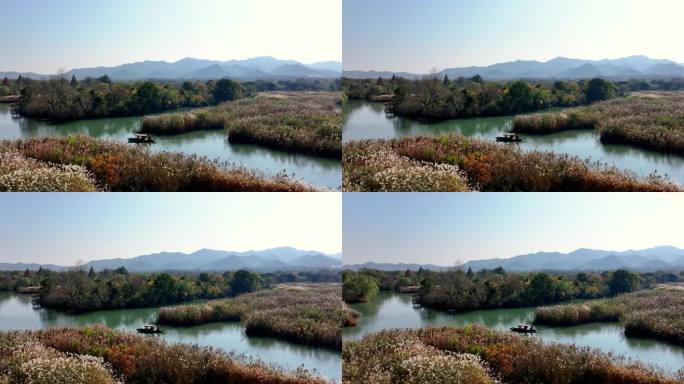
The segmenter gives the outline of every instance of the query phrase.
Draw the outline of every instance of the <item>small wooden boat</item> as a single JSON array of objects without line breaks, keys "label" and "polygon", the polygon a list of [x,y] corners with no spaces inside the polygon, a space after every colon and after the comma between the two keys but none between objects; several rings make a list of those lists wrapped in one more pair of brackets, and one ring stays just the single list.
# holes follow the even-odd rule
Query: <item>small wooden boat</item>
[{"label": "small wooden boat", "polygon": [[137,332],[145,334],[158,334],[163,332],[158,326],[154,325],[145,325],[141,328],[137,328]]},{"label": "small wooden boat", "polygon": [[504,133],[503,136],[498,136],[497,135],[496,140],[500,142],[521,142],[524,140],[516,133]]},{"label": "small wooden boat", "polygon": [[527,325],[518,325],[518,326],[510,328],[510,330],[517,333],[528,334],[535,333],[537,332],[536,328],[533,327],[535,326]]},{"label": "small wooden boat", "polygon": [[128,137],[128,142],[131,143],[154,143],[155,141],[153,137],[151,135],[147,134],[142,134],[138,133],[140,134],[134,134],[134,136],[129,138]]}]

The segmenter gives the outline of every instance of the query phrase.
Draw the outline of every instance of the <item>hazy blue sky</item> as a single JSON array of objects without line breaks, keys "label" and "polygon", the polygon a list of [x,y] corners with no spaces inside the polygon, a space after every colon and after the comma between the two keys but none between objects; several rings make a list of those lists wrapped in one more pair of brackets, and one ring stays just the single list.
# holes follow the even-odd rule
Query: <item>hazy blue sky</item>
[{"label": "hazy blue sky", "polygon": [[0,194],[0,262],[37,262],[73,265],[75,261],[119,257],[130,257],[162,251],[177,251],[190,252],[203,248],[240,251],[285,246],[334,253],[341,252],[341,196],[337,193],[290,194],[286,193],[226,193],[216,194],[166,193],[42,194]]},{"label": "hazy blue sky", "polygon": [[341,60],[341,0],[203,0],[199,1],[179,0],[1,0],[0,5],[0,70],[32,71],[42,73],[55,73],[60,67],[68,70],[76,67],[107,66],[146,60],[159,60],[174,61],[188,56],[207,59],[225,60],[267,55],[306,62],[330,60]]},{"label": "hazy blue sky", "polygon": [[485,65],[514,60],[546,60],[560,56],[587,59],[617,58],[631,55],[642,54],[657,58],[667,58],[684,63],[684,50],[680,41],[684,33],[684,1],[677,0],[426,0],[343,0],[343,47],[344,69],[407,71],[425,73],[434,67],[439,69],[473,65]]},{"label": "hazy blue sky", "polygon": [[419,263],[443,265],[452,265],[457,261],[501,257],[508,257],[540,251],[554,251],[567,252],[580,248],[615,250],[641,249],[661,245],[671,245],[683,248],[682,221],[684,214],[684,194],[612,193],[608,194],[592,193],[559,194],[545,193],[345,193],[343,199],[343,242],[344,264],[368,262]]}]

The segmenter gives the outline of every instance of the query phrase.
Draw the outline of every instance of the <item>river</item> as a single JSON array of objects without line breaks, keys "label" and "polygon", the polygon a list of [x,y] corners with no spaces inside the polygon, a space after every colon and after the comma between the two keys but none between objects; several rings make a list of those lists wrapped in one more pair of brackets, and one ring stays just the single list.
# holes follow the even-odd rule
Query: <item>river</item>
[{"label": "river", "polygon": [[[343,329],[343,338],[359,338],[366,334],[393,328],[417,328],[431,326],[461,326],[472,323],[477,323],[498,329],[506,330],[515,325],[532,322],[535,308],[520,308],[470,311],[460,313],[439,311],[426,308],[413,308],[410,295],[382,291],[375,299],[368,303],[352,304],[351,307],[362,314],[357,327],[348,327]],[[618,323],[594,323],[568,327],[554,327],[538,326],[538,337],[545,341],[567,343],[590,347],[620,355],[659,367],[668,372],[675,372],[684,367],[684,348],[656,340],[639,338],[625,337]]]},{"label": "river", "polygon": [[[512,128],[514,116],[446,120],[435,122],[420,121],[396,116],[388,118],[384,112],[384,104],[351,100],[344,105],[343,141],[347,142],[352,140],[390,138],[409,136],[420,136],[437,135],[454,132],[473,137],[493,140],[502,133]],[[684,156],[657,152],[624,145],[602,144],[595,132],[588,130],[575,130],[543,135],[522,135],[524,142],[510,145],[518,145],[524,150],[539,150],[567,154],[616,166],[622,169],[629,170],[641,176],[646,176],[656,171],[661,175],[666,175],[680,184],[684,184]]]},{"label": "river", "polygon": [[[281,171],[312,184],[339,190],[341,183],[341,164],[339,160],[292,153],[255,145],[229,143],[223,131],[196,131],[177,135],[155,136],[156,143],[150,145],[151,150],[181,152],[188,154],[195,154],[224,162],[239,164],[262,172],[268,175],[273,175]],[[126,142],[128,137],[141,128],[142,116],[130,117],[81,120],[64,123],[55,123],[18,116],[12,113],[9,104],[0,104],[0,140],[48,136],[66,136],[76,134],[83,134],[102,139],[109,139]]]},{"label": "river", "polygon": [[[228,352],[254,357],[266,362],[276,364],[288,370],[294,370],[302,365],[310,371],[315,371],[328,378],[339,382],[341,378],[341,353],[327,349],[304,346],[273,338],[246,336],[244,329],[239,322],[228,322],[224,323],[213,323],[190,327],[177,327],[163,326],[164,335],[146,337],[162,337],[171,342],[181,342],[216,347]],[[133,331],[137,328],[154,320],[158,309],[152,308],[110,310],[96,311],[78,314],[69,314],[45,308],[33,309],[30,296],[4,292],[0,292],[0,330],[15,330],[38,329],[59,326],[68,326],[79,327],[96,324],[103,324],[112,328]]]}]

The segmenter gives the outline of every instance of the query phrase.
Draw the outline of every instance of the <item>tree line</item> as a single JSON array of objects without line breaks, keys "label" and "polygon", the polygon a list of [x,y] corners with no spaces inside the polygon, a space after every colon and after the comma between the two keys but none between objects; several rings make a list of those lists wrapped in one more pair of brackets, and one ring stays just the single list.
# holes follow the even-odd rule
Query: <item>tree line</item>
[{"label": "tree line", "polygon": [[347,98],[387,102],[394,114],[407,117],[431,119],[447,119],[511,115],[531,112],[556,107],[574,107],[622,96],[634,91],[657,90],[684,90],[684,79],[611,81],[598,78],[578,81],[570,80],[546,81],[523,80],[511,81],[486,81],[479,75],[469,78],[450,79],[445,75],[442,79],[434,73],[422,79],[410,80],[394,76],[390,79],[343,79],[343,89]]},{"label": "tree line", "polygon": [[150,114],[185,107],[198,107],[214,105],[267,91],[325,91],[339,89],[340,85],[339,80],[326,79],[276,80],[262,80],[243,82],[227,79],[203,81],[164,81],[114,82],[106,75],[99,78],[87,78],[80,81],[73,75],[70,81],[65,78],[60,78],[45,80],[34,80],[21,77],[14,81],[3,79],[0,91],[0,97],[4,93],[22,95],[16,111],[23,116],[63,121],[92,118],[130,116]]},{"label": "tree line", "polygon": [[612,296],[654,286],[659,283],[667,283],[684,281],[684,272],[679,273],[669,272],[637,273],[625,270],[619,270],[607,272],[553,273],[542,272],[530,273],[507,272],[502,268],[474,272],[470,267],[467,271],[455,270],[440,272],[423,269],[416,271],[394,271],[362,270],[357,272],[343,271],[343,299],[348,302],[359,302],[368,301],[380,290],[400,290],[407,287],[416,287],[418,301],[424,306],[442,309],[458,310],[534,306],[550,304],[573,299],[592,299]]},{"label": "tree line", "polygon": [[275,284],[297,282],[339,282],[341,277],[340,272],[331,270],[290,272],[258,273],[245,270],[223,272],[181,273],[162,272],[154,273],[130,273],[123,267],[116,269],[97,272],[91,267],[89,271],[79,269],[63,272],[56,272],[41,268],[37,271],[11,272],[0,272],[0,290],[21,292],[27,287],[37,287],[37,293],[43,306],[57,309],[82,311],[104,309],[146,307],[166,305],[197,299],[210,299],[230,297],[271,287]]}]

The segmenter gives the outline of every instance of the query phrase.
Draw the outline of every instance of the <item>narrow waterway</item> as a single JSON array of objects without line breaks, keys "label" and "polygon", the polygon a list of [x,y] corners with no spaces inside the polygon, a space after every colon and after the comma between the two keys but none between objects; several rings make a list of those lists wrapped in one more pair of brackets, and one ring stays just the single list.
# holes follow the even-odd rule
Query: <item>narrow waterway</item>
[{"label": "narrow waterway", "polygon": [[[177,135],[163,136],[155,136],[156,143],[148,145],[152,151],[168,151],[194,154],[258,170],[268,175],[284,172],[312,184],[339,190],[341,183],[341,164],[339,160],[292,153],[255,145],[229,143],[223,131],[196,131]],[[0,140],[50,136],[65,136],[77,134],[87,135],[101,139],[109,139],[125,142],[134,133],[139,131],[142,123],[142,117],[131,117],[82,120],[64,123],[55,123],[22,117],[11,113],[10,104],[0,104]]]},{"label": "narrow waterway", "polygon": [[[446,120],[435,122],[420,121],[401,117],[386,117],[383,104],[351,100],[345,104],[343,111],[344,120],[343,131],[343,142],[354,140],[390,138],[408,136],[423,136],[438,135],[452,132],[483,139],[492,140],[503,133],[512,129],[514,116]],[[666,175],[684,186],[684,156],[657,152],[624,145],[602,144],[595,132],[587,130],[575,130],[543,135],[522,135],[524,139],[523,143],[508,145],[518,145],[524,150],[539,150],[567,154],[616,166],[619,168],[631,171],[641,176],[646,176],[656,171],[661,175]]]},{"label": "narrow waterway", "polygon": [[[461,313],[438,311],[426,308],[413,308],[410,295],[382,291],[372,302],[350,305],[362,314],[358,326],[344,328],[343,333],[344,338],[356,338],[385,329],[402,328],[418,328],[432,326],[460,326],[476,323],[507,331],[511,327],[532,322],[535,308],[520,308],[470,311]],[[626,338],[618,323],[594,323],[569,327],[553,327],[539,326],[537,336],[545,341],[566,343],[595,348],[605,352],[617,354],[659,367],[669,372],[675,372],[684,367],[684,348],[656,340],[639,338]]]},{"label": "narrow waterway", "polygon": [[[162,337],[169,341],[195,344],[214,347],[241,355],[254,357],[266,362],[275,364],[292,371],[302,366],[311,371],[315,371],[328,378],[339,382],[341,378],[341,353],[327,349],[308,347],[273,338],[248,336],[239,322],[230,323],[213,323],[190,327],[179,327],[163,326],[163,335],[150,337]],[[77,314],[69,314],[45,308],[33,309],[30,296],[4,292],[0,292],[0,330],[27,330],[61,326],[79,327],[97,324],[102,324],[112,328],[131,331],[156,319],[158,308],[126,309],[99,311]]]}]

